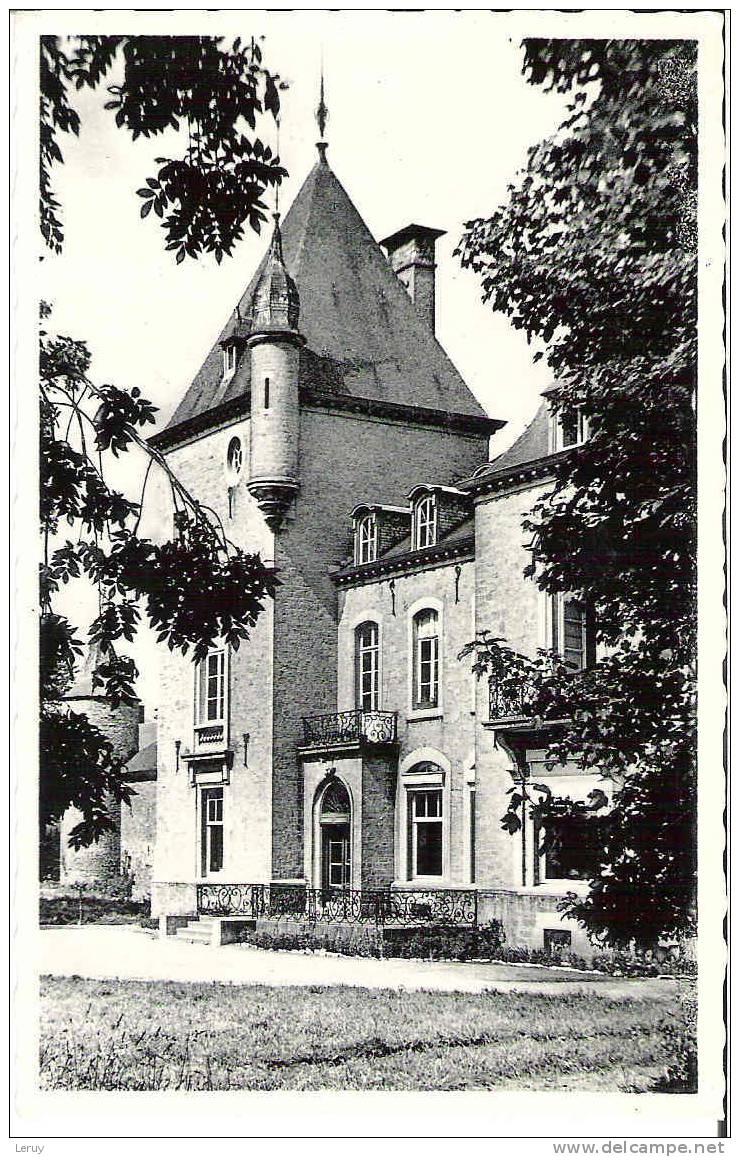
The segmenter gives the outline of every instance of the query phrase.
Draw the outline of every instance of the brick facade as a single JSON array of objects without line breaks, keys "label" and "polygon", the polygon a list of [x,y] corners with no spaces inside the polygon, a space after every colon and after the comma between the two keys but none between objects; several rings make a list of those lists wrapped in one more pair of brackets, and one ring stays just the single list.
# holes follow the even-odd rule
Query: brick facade
[{"label": "brick facade", "polygon": [[[249,419],[230,424],[169,452],[170,463],[186,486],[221,517],[231,540],[276,562],[281,583],[275,597],[262,614],[248,642],[230,656],[228,744],[233,760],[224,788],[224,880],[232,882],[302,879],[305,871],[304,826],[304,784],[297,750],[302,741],[302,717],[335,711],[337,700],[337,594],[330,572],[353,552],[351,510],[365,499],[401,506],[420,473],[450,482],[469,474],[485,455],[486,436],[306,407],[300,411],[299,493],[279,535],[273,536],[242,481],[235,487],[229,516],[229,478],[225,463],[229,441],[238,434],[245,453],[241,479],[249,477]],[[192,786],[185,762],[177,766],[176,740],[182,756],[192,748],[194,675],[191,661],[163,651],[159,710],[158,825],[154,871],[156,906],[166,911],[167,883],[195,882],[200,876],[199,851],[200,823],[199,788]],[[244,734],[249,734],[248,767],[243,767]],[[167,494],[163,491],[159,504],[166,506]]]}]

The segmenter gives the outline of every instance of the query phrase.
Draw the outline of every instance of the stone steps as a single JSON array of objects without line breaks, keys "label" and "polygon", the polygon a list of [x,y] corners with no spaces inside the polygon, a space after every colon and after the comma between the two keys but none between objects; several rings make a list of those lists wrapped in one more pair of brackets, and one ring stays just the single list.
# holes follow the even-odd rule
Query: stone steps
[{"label": "stone steps", "polygon": [[203,915],[189,920],[186,926],[177,929],[175,936],[181,941],[217,946],[233,942],[238,936],[238,930],[245,927],[255,928],[255,921],[248,918],[240,918],[218,917]]},{"label": "stone steps", "polygon": [[214,933],[217,923],[214,917],[200,917],[189,921],[186,926],[178,929],[175,937],[180,940],[195,943],[210,944],[214,943]]}]

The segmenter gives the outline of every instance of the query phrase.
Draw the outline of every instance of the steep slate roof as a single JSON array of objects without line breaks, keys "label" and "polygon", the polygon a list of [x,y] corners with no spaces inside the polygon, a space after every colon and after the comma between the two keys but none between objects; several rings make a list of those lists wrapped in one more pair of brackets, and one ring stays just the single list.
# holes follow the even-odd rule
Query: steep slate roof
[{"label": "steep slate roof", "polygon": [[458,488],[470,494],[483,495],[495,491],[499,492],[512,485],[520,485],[551,475],[557,464],[577,452],[577,448],[552,449],[550,437],[550,409],[545,391],[545,398],[531,422],[510,448],[474,472],[472,476],[457,483]]},{"label": "steep slate roof", "polygon": [[[473,514],[459,523],[445,534],[441,536],[436,544],[441,546],[469,539],[475,533],[475,519]],[[402,540],[391,547],[379,556],[379,561],[406,555],[414,551],[412,536],[408,535]]]},{"label": "steep slate roof", "polygon": [[[306,348],[301,351],[300,385],[305,390],[464,416],[483,431],[498,428],[502,423],[488,418],[422,319],[327,161],[319,160],[310,172],[281,226],[286,267],[298,286],[301,310],[299,328],[306,339]],[[168,432],[184,423],[208,425],[207,413],[228,403],[238,407],[240,395],[248,408],[248,389],[241,373],[223,384],[221,342],[235,331],[238,321],[236,308],[166,428]],[[240,301],[237,311],[243,322],[249,315],[252,296],[267,259],[266,254]]]},{"label": "steep slate roof", "polygon": [[123,772],[128,776],[132,776],[156,778],[157,772],[157,742],[155,741],[140,750],[128,761]]},{"label": "steep slate roof", "polygon": [[548,455],[550,451],[549,438],[549,408],[547,402],[543,400],[534,417],[522,433],[509,448],[491,461],[486,469],[500,470],[520,465]]}]

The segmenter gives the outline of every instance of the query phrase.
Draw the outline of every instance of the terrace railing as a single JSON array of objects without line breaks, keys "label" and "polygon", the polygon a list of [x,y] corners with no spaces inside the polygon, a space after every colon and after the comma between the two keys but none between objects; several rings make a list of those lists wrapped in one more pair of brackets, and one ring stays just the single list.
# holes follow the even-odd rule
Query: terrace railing
[{"label": "terrace railing", "polygon": [[397,734],[397,713],[385,711],[365,711],[354,710],[303,718],[304,738],[306,746],[339,746],[362,743],[373,745],[389,744],[395,742]]},{"label": "terrace railing", "polygon": [[269,885],[259,884],[230,884],[204,883],[197,886],[197,905],[199,914],[218,916],[243,916],[255,919],[269,915]]},{"label": "terrace railing", "polygon": [[443,925],[460,927],[477,925],[477,892],[473,890],[431,889],[420,891],[332,889],[309,889],[299,885],[231,884],[204,883],[198,885],[198,910],[200,914],[257,918],[290,918],[314,923],[318,921],[403,926]]}]

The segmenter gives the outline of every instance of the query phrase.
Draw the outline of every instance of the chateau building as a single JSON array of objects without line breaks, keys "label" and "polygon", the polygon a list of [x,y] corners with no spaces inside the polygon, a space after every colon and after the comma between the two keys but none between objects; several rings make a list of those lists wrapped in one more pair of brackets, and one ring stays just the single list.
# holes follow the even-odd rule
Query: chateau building
[{"label": "chateau building", "polygon": [[235,920],[281,910],[321,917],[340,899],[348,918],[414,919],[501,919],[511,944],[588,946],[556,910],[561,894],[585,886],[586,858],[577,833],[564,831],[544,856],[529,819],[515,838],[500,828],[512,785],[531,769],[557,793],[585,799],[598,777],[542,763],[547,737],[520,705],[505,702],[457,656],[478,629],[486,629],[523,652],[554,645],[576,666],[588,662],[589,632],[584,608],[574,599],[547,600],[523,575],[528,553],[521,521],[550,481],[555,456],[585,434],[578,424],[554,422],[546,403],[510,450],[488,462],[488,437],[504,423],[485,415],[435,338],[435,245],[441,230],[411,224],[377,244],[329,164],[321,141],[318,159],[283,222],[276,217],[269,249],[172,419],[153,440],[190,491],[219,515],[232,542],[275,562],[281,583],[238,652],[217,645],[199,665],[165,652],[158,708],[157,829],[152,888],[153,911],[168,932],[205,913]]}]

